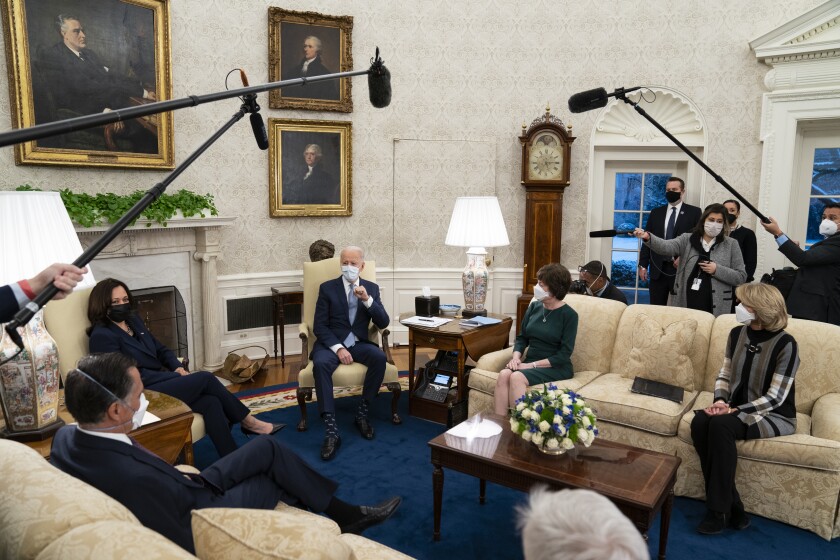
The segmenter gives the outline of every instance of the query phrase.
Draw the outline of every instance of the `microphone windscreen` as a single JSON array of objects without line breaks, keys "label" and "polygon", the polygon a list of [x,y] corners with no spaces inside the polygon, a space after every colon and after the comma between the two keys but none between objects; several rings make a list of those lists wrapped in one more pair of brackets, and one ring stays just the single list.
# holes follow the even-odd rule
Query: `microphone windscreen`
[{"label": "microphone windscreen", "polygon": [[608,99],[607,91],[603,88],[599,88],[574,94],[570,97],[568,102],[569,110],[573,113],[579,113],[588,111],[606,106]]},{"label": "microphone windscreen", "polygon": [[269,142],[264,122],[261,115],[257,112],[252,112],[250,115],[250,120],[252,129],[259,148],[262,150],[267,150],[269,146]]},{"label": "microphone windscreen", "polygon": [[382,60],[379,56],[379,51],[377,47],[375,59],[373,59],[368,74],[369,97],[372,105],[377,108],[382,108],[386,107],[390,104],[392,95],[391,82],[391,76],[389,71],[384,65]]},{"label": "microphone windscreen", "polygon": [[608,230],[601,230],[589,232],[589,238],[614,237],[620,234],[618,231],[614,229]]}]

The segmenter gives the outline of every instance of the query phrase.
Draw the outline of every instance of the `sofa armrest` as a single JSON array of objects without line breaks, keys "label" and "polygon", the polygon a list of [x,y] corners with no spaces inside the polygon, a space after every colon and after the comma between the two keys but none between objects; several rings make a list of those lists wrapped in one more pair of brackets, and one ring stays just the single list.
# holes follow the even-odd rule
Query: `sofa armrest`
[{"label": "sofa armrest", "polygon": [[505,368],[506,364],[512,359],[513,349],[514,348],[510,347],[501,350],[486,354],[479,359],[476,365],[476,368],[494,372],[498,372]]},{"label": "sofa armrest", "polygon": [[812,426],[811,435],[815,437],[837,441],[840,441],[840,393],[828,393],[817,399],[813,407],[811,416]]},{"label": "sofa armrest", "polygon": [[305,323],[301,323],[298,325],[299,335],[301,342],[301,358],[300,369],[304,369],[308,365],[309,357],[309,339],[311,335],[309,328]]}]

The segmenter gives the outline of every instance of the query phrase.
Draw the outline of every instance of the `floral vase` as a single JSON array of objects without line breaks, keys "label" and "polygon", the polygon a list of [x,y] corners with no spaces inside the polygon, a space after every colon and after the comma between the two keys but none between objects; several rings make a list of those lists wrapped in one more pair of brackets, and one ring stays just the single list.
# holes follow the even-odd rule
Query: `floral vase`
[{"label": "floral vase", "polygon": [[556,448],[550,448],[544,443],[536,447],[544,454],[555,456],[558,456],[566,454],[572,459],[576,459],[578,454],[578,446],[576,445],[568,450],[561,446],[559,446]]}]

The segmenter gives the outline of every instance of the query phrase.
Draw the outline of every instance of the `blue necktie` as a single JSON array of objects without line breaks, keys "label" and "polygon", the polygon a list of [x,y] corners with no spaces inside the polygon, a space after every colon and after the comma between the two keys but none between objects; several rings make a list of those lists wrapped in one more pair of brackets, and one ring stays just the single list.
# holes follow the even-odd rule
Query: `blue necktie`
[{"label": "blue necktie", "polygon": [[672,239],[674,236],[675,223],[676,215],[676,207],[671,207],[671,213],[666,228],[665,239]]},{"label": "blue necktie", "polygon": [[352,347],[355,343],[355,337],[352,331],[352,326],[356,317],[358,305],[358,299],[354,293],[354,287],[352,284],[348,293],[349,322],[351,326],[351,330],[344,342],[344,346],[347,348]]}]

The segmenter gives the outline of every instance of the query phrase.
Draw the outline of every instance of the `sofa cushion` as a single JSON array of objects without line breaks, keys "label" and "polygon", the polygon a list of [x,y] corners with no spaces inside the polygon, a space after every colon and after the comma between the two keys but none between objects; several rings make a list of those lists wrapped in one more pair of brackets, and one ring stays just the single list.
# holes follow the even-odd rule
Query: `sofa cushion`
[{"label": "sofa cushion", "polygon": [[573,352],[571,358],[574,371],[593,371],[604,372],[609,370],[615,335],[622,316],[627,306],[618,301],[577,294],[568,294],[563,300],[578,313],[578,328]]},{"label": "sofa cushion", "polygon": [[[738,457],[770,463],[805,467],[834,472],[840,472],[840,442],[811,436],[811,418],[807,415],[797,413],[797,431],[792,435],[736,442]],[[703,391],[699,394],[693,409],[684,415],[679,426],[678,437],[687,444],[692,444],[690,426],[695,414],[693,410],[700,410],[712,404],[713,393]]]},{"label": "sofa cushion", "polygon": [[[495,387],[498,376],[498,372],[479,369],[476,367],[470,371],[468,386],[471,388],[491,395],[495,393]],[[568,380],[558,380],[560,381],[551,382],[561,388],[566,388],[576,391],[583,386],[595,379],[601,373],[593,371],[580,371],[574,373],[574,377]],[[543,384],[533,385],[532,388],[541,389]]]},{"label": "sofa cushion", "polygon": [[616,373],[607,373],[600,376],[578,390],[586,402],[594,411],[598,419],[666,436],[676,435],[681,418],[691,407],[696,396],[696,392],[686,391],[683,402],[677,403],[667,400],[631,392],[632,380]]},{"label": "sofa cushion", "polygon": [[623,377],[633,378],[637,376],[681,387],[688,391],[694,391],[694,371],[689,355],[697,328],[697,322],[690,318],[671,322],[663,325],[645,313],[641,313],[636,317],[635,326],[631,338],[631,347],[626,365],[622,372]]},{"label": "sofa cushion", "polygon": [[35,560],[67,560],[133,558],[148,560],[196,560],[194,556],[156,532],[139,524],[120,521],[100,521],[75,528],[53,541],[37,556]]},{"label": "sofa cushion", "polygon": [[314,560],[344,560],[356,558],[350,546],[342,541],[338,535],[310,523],[308,518],[280,510],[275,511],[225,508],[209,508],[192,511],[193,536],[197,556],[203,560],[226,560],[231,558],[268,559],[291,559],[304,558]]},{"label": "sofa cushion", "polygon": [[367,560],[412,560],[412,558],[391,548],[359,535],[349,533],[341,535],[341,540],[352,548],[353,552],[357,558]]},{"label": "sofa cushion", "polygon": [[0,558],[33,559],[52,542],[73,528],[100,521],[113,520],[139,524],[138,520],[127,508],[98,490],[73,477],[58,470],[41,457],[39,453],[21,443],[0,439],[0,472],[5,473],[0,480],[0,493],[3,498],[0,502]]}]

